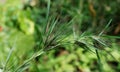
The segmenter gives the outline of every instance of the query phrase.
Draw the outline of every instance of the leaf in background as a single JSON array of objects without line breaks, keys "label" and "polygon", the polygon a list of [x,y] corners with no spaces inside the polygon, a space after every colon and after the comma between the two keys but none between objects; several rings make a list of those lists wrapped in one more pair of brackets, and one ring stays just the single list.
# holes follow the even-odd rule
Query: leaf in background
[{"label": "leaf in background", "polygon": [[34,22],[26,18],[21,18],[20,20],[19,18],[20,28],[23,32],[24,32],[29,35],[29,34],[33,34],[34,32]]}]

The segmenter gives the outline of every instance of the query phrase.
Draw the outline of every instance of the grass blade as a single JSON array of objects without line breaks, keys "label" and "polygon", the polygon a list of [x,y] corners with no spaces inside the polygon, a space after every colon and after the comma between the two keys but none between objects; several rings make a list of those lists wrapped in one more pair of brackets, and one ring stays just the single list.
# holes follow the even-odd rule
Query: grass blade
[{"label": "grass blade", "polygon": [[41,52],[39,51],[37,52],[31,57],[27,60],[21,65],[16,68],[14,72],[17,72],[21,69],[25,67],[24,66],[28,64],[31,60],[43,54],[44,53],[46,52],[42,51]]},{"label": "grass blade", "polygon": [[98,59],[98,66],[99,72],[103,72],[102,69],[102,65],[101,61],[98,50],[96,48],[95,53],[96,51],[96,55]]},{"label": "grass blade", "polygon": [[101,36],[107,28],[108,28],[112,21],[112,19],[110,19],[110,20],[103,30],[100,32],[98,36]]},{"label": "grass blade", "polygon": [[46,17],[46,21],[48,21],[50,10],[50,8],[51,0],[46,0],[48,1],[47,6],[47,10]]},{"label": "grass blade", "polygon": [[11,56],[16,44],[17,36],[12,47],[7,57],[5,64],[3,68],[3,72],[5,72],[7,65]]}]

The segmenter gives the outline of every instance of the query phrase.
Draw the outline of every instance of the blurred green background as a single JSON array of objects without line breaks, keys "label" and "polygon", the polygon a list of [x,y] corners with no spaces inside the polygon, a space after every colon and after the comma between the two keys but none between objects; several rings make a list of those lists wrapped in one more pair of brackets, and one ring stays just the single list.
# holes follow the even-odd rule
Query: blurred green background
[{"label": "blurred green background", "polygon": [[[44,35],[39,33],[37,29],[39,28],[40,31],[44,31],[42,28],[56,19],[58,19],[58,26],[54,29],[59,32],[59,31],[63,32],[69,30],[69,34],[65,33],[66,34],[62,35],[66,37],[63,42],[68,41],[72,42],[72,44],[69,44],[61,45],[43,54],[36,58],[31,60],[27,65],[23,66],[23,69],[16,72],[99,72],[99,66],[97,62],[98,60],[96,54],[88,50],[88,51],[84,50],[82,46],[76,45],[74,45],[73,41],[77,36],[77,40],[83,41],[84,42],[91,48],[90,44],[92,43],[91,39],[86,36],[96,36],[102,31],[104,31],[104,35],[100,37],[105,41],[107,40],[106,44],[110,46],[110,47],[111,48],[107,47],[104,48],[108,51],[100,50],[100,55],[102,66],[102,72],[120,72],[120,54],[119,56],[120,50],[120,18],[120,0],[66,0],[14,0],[0,0],[0,72],[4,71],[5,72],[14,72],[15,69],[25,61],[31,57],[36,51],[42,49],[42,44],[37,44],[42,40],[38,37],[42,35],[44,40]],[[59,24],[63,24],[63,26],[68,23],[70,22],[71,24],[65,27],[60,27],[62,28],[58,31],[59,25]],[[108,24],[110,20],[112,20],[108,28],[105,31],[104,29]]]}]

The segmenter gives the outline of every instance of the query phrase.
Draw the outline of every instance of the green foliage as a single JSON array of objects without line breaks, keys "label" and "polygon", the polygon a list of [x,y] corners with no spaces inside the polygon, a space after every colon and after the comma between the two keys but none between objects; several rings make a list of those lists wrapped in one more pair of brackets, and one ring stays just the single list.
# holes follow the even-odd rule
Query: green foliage
[{"label": "green foliage", "polygon": [[115,24],[119,23],[118,18],[119,20],[118,14],[119,16],[119,9],[116,5],[120,3],[119,1],[111,1],[113,0],[107,1],[103,1],[97,0],[93,1],[89,0],[74,0],[76,1],[68,0],[15,0],[7,0],[4,4],[0,4],[0,9],[1,13],[0,14],[0,71],[7,72],[99,72],[119,72],[120,70],[120,64],[119,62],[120,58],[119,53],[120,51],[119,46],[117,42],[120,38],[119,36],[111,35],[108,34],[114,34],[114,32],[109,29],[115,30],[115,33],[120,33],[119,32],[119,28],[115,29]]}]

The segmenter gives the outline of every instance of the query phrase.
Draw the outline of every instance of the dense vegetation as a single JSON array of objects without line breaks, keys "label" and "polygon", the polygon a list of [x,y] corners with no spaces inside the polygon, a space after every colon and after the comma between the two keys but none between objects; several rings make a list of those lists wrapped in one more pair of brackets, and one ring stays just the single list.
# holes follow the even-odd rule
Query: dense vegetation
[{"label": "dense vegetation", "polygon": [[0,0],[0,72],[120,72],[120,54],[119,56],[120,51],[119,47],[120,41],[120,11],[120,5],[119,7],[120,1],[118,0],[103,0],[105,1],[99,0],[46,0]]}]

